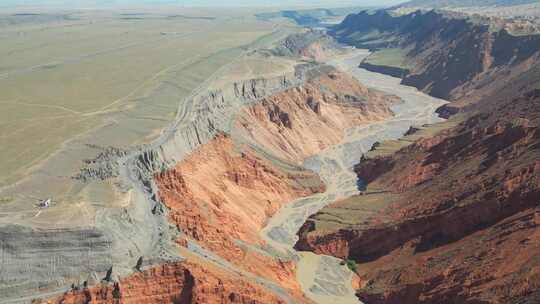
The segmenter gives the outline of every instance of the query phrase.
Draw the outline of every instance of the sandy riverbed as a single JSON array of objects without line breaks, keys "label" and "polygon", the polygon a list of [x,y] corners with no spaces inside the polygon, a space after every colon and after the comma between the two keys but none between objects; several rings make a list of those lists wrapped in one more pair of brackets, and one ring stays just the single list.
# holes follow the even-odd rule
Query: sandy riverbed
[{"label": "sandy riverbed", "polygon": [[401,138],[410,126],[436,123],[442,120],[433,112],[446,101],[431,97],[411,87],[400,85],[400,79],[357,68],[360,62],[369,55],[369,51],[356,49],[345,55],[332,60],[327,63],[351,74],[364,84],[372,88],[400,97],[404,102],[391,106],[395,116],[387,120],[372,124],[361,126],[348,130],[345,139],[338,145],[326,149],[317,155],[304,161],[304,166],[318,173],[327,185],[327,192],[296,200],[292,202],[275,214],[261,233],[262,237],[273,247],[282,251],[295,254],[299,257],[297,277],[306,295],[317,303],[361,303],[355,296],[351,283],[353,274],[344,266],[340,265],[340,260],[332,257],[318,256],[311,253],[294,252],[293,246],[297,240],[296,232],[308,217],[332,202],[358,193],[356,176],[351,168],[360,160],[362,154],[367,152],[376,141]]}]

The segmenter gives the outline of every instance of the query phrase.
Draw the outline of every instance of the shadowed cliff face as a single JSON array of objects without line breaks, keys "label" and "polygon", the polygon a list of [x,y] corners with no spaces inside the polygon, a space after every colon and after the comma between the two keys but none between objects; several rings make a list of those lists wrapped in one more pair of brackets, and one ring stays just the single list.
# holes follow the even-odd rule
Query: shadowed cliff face
[{"label": "shadowed cliff face", "polygon": [[527,69],[527,59],[537,62],[536,55],[540,49],[540,35],[512,36],[506,30],[492,31],[489,19],[476,21],[433,11],[423,13],[419,11],[411,14],[395,17],[383,10],[372,14],[365,12],[349,16],[332,31],[332,35],[342,42],[365,48],[375,49],[389,47],[408,48],[406,59],[412,67],[411,71],[403,80],[403,84],[416,87],[436,97],[452,100],[468,97],[468,102],[474,101],[470,96],[474,91],[489,88],[492,81],[498,81],[500,85],[516,66],[523,65],[520,69]]},{"label": "shadowed cliff face", "polygon": [[[479,103],[474,113],[462,123],[433,137],[421,139],[392,155],[365,159],[355,168],[360,179],[368,184],[368,190],[375,189],[385,194],[369,194],[344,202],[339,202],[313,216],[299,232],[300,239],[296,248],[353,259],[361,263],[359,273],[365,282],[357,295],[368,303],[518,303],[534,303],[539,300],[540,261],[537,257],[540,250],[539,218],[540,204],[540,92],[530,88],[532,83],[538,86],[537,79],[520,79],[512,83],[513,87],[528,88],[522,93],[506,88]],[[344,216],[342,210],[348,210],[356,216]],[[335,223],[331,229],[326,224],[329,220]],[[519,97],[508,98],[513,94]]]}]

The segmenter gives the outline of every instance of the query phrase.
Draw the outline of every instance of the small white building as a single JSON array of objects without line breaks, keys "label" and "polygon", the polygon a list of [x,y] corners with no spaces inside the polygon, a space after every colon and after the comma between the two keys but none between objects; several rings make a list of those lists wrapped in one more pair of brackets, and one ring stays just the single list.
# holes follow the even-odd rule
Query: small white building
[{"label": "small white building", "polygon": [[51,205],[52,201],[50,198],[47,199],[40,202],[39,207],[43,208],[47,208]]}]

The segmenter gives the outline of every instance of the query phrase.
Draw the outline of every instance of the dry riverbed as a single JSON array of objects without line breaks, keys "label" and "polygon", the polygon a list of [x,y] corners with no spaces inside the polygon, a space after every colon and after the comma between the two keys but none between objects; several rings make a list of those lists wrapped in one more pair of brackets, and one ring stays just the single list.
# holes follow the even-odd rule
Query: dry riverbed
[{"label": "dry riverbed", "polygon": [[431,97],[411,87],[400,85],[400,79],[357,68],[361,61],[369,55],[369,51],[353,49],[348,54],[327,62],[343,71],[350,73],[362,83],[372,88],[400,97],[404,102],[391,106],[395,116],[387,120],[350,129],[341,144],[326,149],[317,155],[304,161],[304,166],[318,173],[328,186],[326,192],[297,200],[288,204],[275,215],[261,233],[262,238],[275,248],[298,256],[298,279],[306,295],[317,303],[359,303],[352,285],[353,274],[339,259],[325,256],[317,256],[311,253],[295,252],[293,247],[297,239],[296,232],[308,217],[332,202],[359,193],[357,186],[357,178],[352,168],[375,142],[400,138],[413,125],[433,124],[442,120],[435,114],[435,109],[442,105],[445,101]]}]

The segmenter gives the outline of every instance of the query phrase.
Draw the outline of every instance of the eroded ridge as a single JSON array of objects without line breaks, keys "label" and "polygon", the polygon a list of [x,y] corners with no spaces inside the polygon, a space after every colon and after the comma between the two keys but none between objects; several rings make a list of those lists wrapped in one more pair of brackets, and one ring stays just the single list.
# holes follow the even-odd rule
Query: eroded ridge
[{"label": "eroded ridge", "polygon": [[[228,87],[188,101],[178,112],[178,120],[163,133],[154,143],[123,154],[112,168],[132,193],[132,206],[121,211],[107,210],[98,216],[98,222],[105,230],[114,227],[110,233],[114,252],[112,268],[98,274],[97,278],[113,282],[103,287],[92,287],[93,283],[77,286],[55,301],[81,301],[88,298],[105,303],[125,302],[142,293],[149,303],[181,299],[189,292],[193,303],[246,303],[252,301],[275,303],[310,303],[297,279],[298,255],[275,249],[260,236],[260,232],[274,214],[287,203],[301,197],[324,191],[326,186],[317,175],[301,166],[303,159],[341,141],[347,128],[392,117],[389,105],[396,102],[396,98],[368,89],[346,74],[323,63],[298,64],[294,73],[270,79],[256,79],[235,83]],[[236,278],[246,281],[247,288],[226,296],[197,294],[197,288],[227,290],[225,282]],[[176,291],[159,296],[163,287],[152,280],[168,282],[177,276]],[[196,271],[201,268],[213,267],[218,281],[207,280]],[[250,132],[270,127],[273,132]],[[311,136],[304,138],[298,135],[309,130]],[[304,146],[292,154],[291,146]],[[129,274],[135,270],[143,274]],[[97,175],[87,178],[101,178]]]}]

